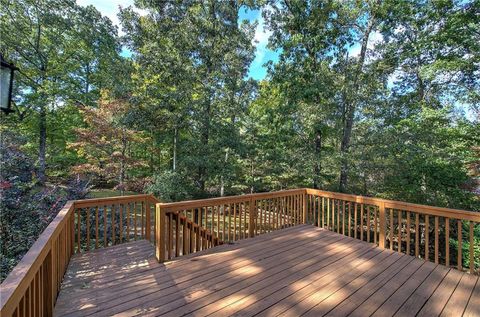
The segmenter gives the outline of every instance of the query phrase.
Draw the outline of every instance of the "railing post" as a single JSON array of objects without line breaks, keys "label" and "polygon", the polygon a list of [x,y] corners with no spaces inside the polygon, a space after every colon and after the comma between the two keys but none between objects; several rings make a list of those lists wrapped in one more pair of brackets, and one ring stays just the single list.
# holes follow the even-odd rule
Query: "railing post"
[{"label": "railing post", "polygon": [[164,262],[165,260],[165,212],[161,209],[160,204],[161,203],[157,203],[156,206],[156,214],[155,212],[156,218],[155,216],[156,226],[155,238],[156,246],[156,257],[159,263],[160,262]]},{"label": "railing post", "polygon": [[149,199],[146,199],[145,202],[146,213],[145,211],[146,221],[145,225],[146,227],[145,238],[147,241],[151,241],[151,207]]},{"label": "railing post", "polygon": [[381,248],[385,248],[386,236],[386,220],[385,203],[380,201],[379,206],[379,247]]},{"label": "railing post", "polygon": [[255,205],[254,207],[255,202],[254,199],[251,198],[249,202],[249,237],[252,238],[255,236],[255,222],[256,214]]},{"label": "railing post", "polygon": [[305,224],[307,223],[307,207],[306,203],[307,197],[306,190],[303,195],[303,197],[302,216],[303,218],[302,223]]}]

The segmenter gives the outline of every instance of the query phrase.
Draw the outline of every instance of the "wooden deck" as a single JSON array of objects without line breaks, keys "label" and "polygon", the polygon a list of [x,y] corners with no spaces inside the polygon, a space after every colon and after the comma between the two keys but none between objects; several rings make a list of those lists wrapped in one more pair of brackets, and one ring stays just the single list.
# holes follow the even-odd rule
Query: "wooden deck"
[{"label": "wooden deck", "polygon": [[240,316],[298,316],[302,315],[315,316],[415,316],[480,316],[480,281],[478,277],[399,253],[378,248],[371,244],[308,225],[300,225],[240,241],[232,245],[225,245],[204,251],[169,262],[160,264],[155,260],[153,247],[144,240],[124,244],[72,257],[55,309],[55,316],[108,316],[112,315],[133,316],[181,316],[185,315],[202,316],[210,315],[221,316],[235,315]]}]

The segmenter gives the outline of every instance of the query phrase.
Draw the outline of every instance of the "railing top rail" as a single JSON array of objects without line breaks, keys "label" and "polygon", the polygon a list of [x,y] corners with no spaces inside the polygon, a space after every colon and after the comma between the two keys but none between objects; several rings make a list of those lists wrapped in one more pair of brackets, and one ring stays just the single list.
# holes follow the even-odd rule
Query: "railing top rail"
[{"label": "railing top rail", "polygon": [[76,208],[85,208],[91,206],[95,206],[104,204],[119,203],[125,203],[133,201],[138,201],[142,199],[150,199],[153,203],[157,203],[160,201],[151,194],[140,194],[138,195],[131,195],[111,197],[98,198],[90,199],[76,200],[74,203]]},{"label": "railing top rail", "polygon": [[279,197],[291,195],[296,194],[304,194],[306,189],[292,189],[290,190],[286,190],[271,192],[249,194],[234,196],[230,196],[211,198],[195,200],[176,202],[166,203],[160,203],[160,207],[166,212],[171,212],[180,210],[200,207],[207,206],[212,206],[224,204],[235,203],[247,201],[251,199],[263,199]]},{"label": "railing top rail", "polygon": [[1,284],[0,301],[1,302],[0,311],[8,315],[15,309],[16,304],[15,300],[18,296],[22,296],[50,250],[52,241],[61,230],[63,222],[65,222],[71,212],[73,212],[74,201],[68,201],[53,220],[41,234],[20,261]]},{"label": "railing top rail", "polygon": [[427,205],[417,204],[398,201],[355,195],[312,189],[306,189],[307,194],[314,194],[329,198],[338,199],[359,203],[378,205],[383,204],[385,208],[389,208],[401,210],[412,211],[424,214],[466,220],[470,220],[480,222],[480,212],[476,212],[463,210],[446,208]]}]

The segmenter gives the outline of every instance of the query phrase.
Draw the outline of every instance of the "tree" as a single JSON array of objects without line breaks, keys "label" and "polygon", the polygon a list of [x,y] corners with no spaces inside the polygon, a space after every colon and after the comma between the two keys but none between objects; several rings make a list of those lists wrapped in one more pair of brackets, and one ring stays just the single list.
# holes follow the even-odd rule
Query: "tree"
[{"label": "tree", "polygon": [[175,5],[168,3],[153,3],[146,1],[138,1],[136,5],[149,13],[141,17],[131,8],[124,9],[121,13],[122,23],[126,32],[126,38],[130,49],[135,52],[135,59],[140,71],[134,75],[137,79],[134,96],[148,114],[143,126],[153,132],[157,145],[170,147],[169,155],[163,160],[156,163],[163,168],[167,167],[183,175],[196,185],[198,196],[203,196],[215,190],[222,194],[226,192],[227,176],[234,170],[239,154],[239,148],[238,135],[238,123],[246,109],[245,101],[253,86],[245,81],[246,72],[253,57],[253,26],[248,23],[238,24],[238,13],[241,5],[234,1],[193,1]]},{"label": "tree", "polygon": [[101,16],[93,7],[84,8],[76,5],[74,0],[48,1],[17,0],[13,1],[1,0],[2,13],[0,17],[2,54],[20,69],[19,83],[15,90],[16,99],[15,106],[19,120],[34,116],[38,125],[35,133],[38,140],[38,180],[43,184],[46,180],[48,129],[48,117],[55,115],[56,110],[66,104],[78,101],[91,105],[98,96],[98,92],[109,76],[99,74],[108,70],[108,65],[116,56],[119,47],[116,37],[116,31],[110,20]]},{"label": "tree", "polygon": [[141,170],[146,169],[148,165],[137,153],[142,152],[147,148],[148,138],[141,132],[129,129],[125,121],[130,105],[125,99],[113,99],[105,91],[97,109],[83,106],[81,111],[85,121],[86,127],[76,129],[77,141],[69,145],[84,162],[73,167],[72,173],[83,175],[97,183],[107,184],[121,191],[130,190],[143,191],[143,183]]}]

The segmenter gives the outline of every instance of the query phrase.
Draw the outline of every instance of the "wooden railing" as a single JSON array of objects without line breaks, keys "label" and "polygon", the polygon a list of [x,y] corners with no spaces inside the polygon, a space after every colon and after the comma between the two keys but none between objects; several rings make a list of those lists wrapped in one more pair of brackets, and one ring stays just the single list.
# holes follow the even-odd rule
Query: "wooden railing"
[{"label": "wooden railing", "polygon": [[[479,268],[475,266],[475,262],[480,263],[480,245],[476,241],[480,240],[480,236],[475,237],[475,233],[480,230],[480,212],[474,212],[436,207],[360,196],[337,193],[310,189],[306,189],[307,213],[307,222],[358,239],[377,244],[380,248],[386,248],[448,266],[454,266],[459,270],[467,270],[471,273],[479,274]],[[464,261],[463,246],[468,243],[467,255]]]},{"label": "wooden railing", "polygon": [[[72,255],[144,238],[156,244],[156,258],[161,262],[216,246],[299,224],[313,224],[358,239],[377,244],[380,248],[386,248],[477,274],[480,270],[473,264],[480,261],[480,246],[476,244],[474,234],[480,227],[480,213],[442,208],[374,198],[309,189],[297,189],[275,192],[170,203],[161,203],[151,195],[141,195],[73,201],[67,203],[1,285],[1,316],[51,316],[61,283]],[[464,252],[463,245],[469,243],[468,249]]]},{"label": "wooden railing", "polygon": [[303,223],[305,190],[300,189],[285,191],[208,199],[170,203],[157,203],[156,220],[156,253],[157,259],[161,262],[206,249],[220,244],[232,242],[297,224]]},{"label": "wooden railing", "polygon": [[92,250],[139,239],[153,240],[154,224],[154,205],[159,202],[151,195],[135,195],[109,198],[69,201],[59,212],[18,264],[1,284],[1,316],[52,316],[54,304],[70,259],[73,254]]}]

